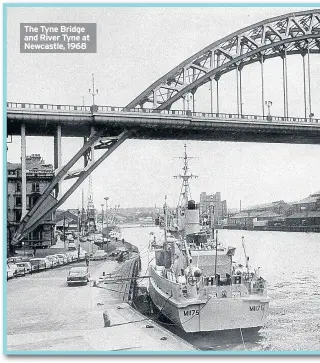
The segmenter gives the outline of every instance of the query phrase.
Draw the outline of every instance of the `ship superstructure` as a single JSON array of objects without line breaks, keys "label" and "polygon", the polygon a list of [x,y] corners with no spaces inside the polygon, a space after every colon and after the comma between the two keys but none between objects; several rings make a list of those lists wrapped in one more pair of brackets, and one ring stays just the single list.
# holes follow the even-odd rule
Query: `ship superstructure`
[{"label": "ship superstructure", "polygon": [[[233,258],[236,249],[231,246],[225,247],[219,243],[217,233],[211,232],[211,237],[201,229],[199,222],[199,205],[192,199],[188,199],[190,195],[189,179],[194,176],[188,170],[188,158],[185,145],[183,175],[176,176],[183,180],[178,209],[175,218],[169,215],[166,202],[164,207],[165,229],[165,239],[161,248],[159,243],[154,243],[155,264],[150,266],[149,271],[150,275],[149,292],[152,301],[161,312],[187,332],[196,332],[220,330],[250,328],[258,329],[262,327],[268,314],[269,302],[266,280],[261,277],[258,270],[252,270],[249,265],[249,260],[247,256],[244,265],[234,263]],[[175,233],[166,233],[173,221],[176,223]],[[243,246],[245,251],[244,239]]]}]

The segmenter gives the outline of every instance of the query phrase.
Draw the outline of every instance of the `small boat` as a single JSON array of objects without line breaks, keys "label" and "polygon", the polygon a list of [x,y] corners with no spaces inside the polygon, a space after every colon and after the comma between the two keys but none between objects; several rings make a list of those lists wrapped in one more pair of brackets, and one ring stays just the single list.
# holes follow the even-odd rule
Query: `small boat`
[{"label": "small boat", "polygon": [[211,230],[211,236],[201,229],[199,222],[199,207],[194,200],[188,200],[189,180],[186,148],[185,150],[185,158],[183,179],[184,185],[182,204],[178,209],[179,213],[175,216],[179,234],[168,236],[168,208],[166,202],[164,209],[165,216],[164,237],[163,245],[151,249],[155,256],[155,265],[149,264],[149,295],[157,309],[186,332],[200,332],[252,328],[258,330],[264,325],[269,309],[269,303],[270,299],[267,295],[267,281],[260,276],[259,269],[253,271],[249,265],[249,259],[246,254],[245,243],[243,238],[242,243],[246,260],[244,264],[237,264],[233,259],[236,247],[230,246],[225,247],[219,242],[218,231]]}]

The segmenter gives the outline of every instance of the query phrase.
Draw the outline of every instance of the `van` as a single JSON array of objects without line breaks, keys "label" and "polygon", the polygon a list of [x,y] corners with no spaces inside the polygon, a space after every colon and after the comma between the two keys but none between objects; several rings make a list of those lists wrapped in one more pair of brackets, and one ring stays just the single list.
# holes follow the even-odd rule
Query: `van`
[{"label": "van", "polygon": [[76,250],[76,246],[73,240],[71,241],[69,241],[68,246],[68,250],[72,251]]}]

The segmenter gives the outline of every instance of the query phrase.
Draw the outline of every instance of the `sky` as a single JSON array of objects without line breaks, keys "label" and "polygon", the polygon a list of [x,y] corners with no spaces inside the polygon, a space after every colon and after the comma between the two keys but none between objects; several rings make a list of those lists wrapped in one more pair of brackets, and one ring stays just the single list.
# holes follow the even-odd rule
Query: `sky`
[{"label": "sky", "polygon": [[[41,9],[16,8],[8,10],[8,101],[21,102],[81,105],[83,97],[87,105],[91,105],[92,99],[88,91],[91,86],[91,76],[94,72],[99,93],[95,103],[102,105],[123,106],[127,104],[157,79],[184,60],[209,44],[239,29],[264,19],[294,11],[306,10],[311,8],[256,8],[91,8]],[[214,193],[220,191],[223,199],[227,200],[228,208],[238,208],[241,200],[242,207],[279,200],[292,201],[299,200],[320,189],[319,156],[320,145],[304,145],[201,141],[187,141],[188,154],[196,158],[190,161],[191,172],[199,177],[190,182],[192,197],[198,201],[201,192]],[[109,207],[116,205],[124,207],[163,205],[166,194],[169,205],[175,206],[178,200],[181,182],[172,177],[182,172],[182,161],[184,141],[127,140],[93,172],[92,177],[94,204],[100,209],[105,197],[109,197]],[[19,43],[20,22],[97,22],[97,54],[21,54]],[[283,116],[281,60],[276,58],[265,63],[265,99],[273,102],[271,114]],[[303,116],[302,56],[292,56],[288,58],[289,93],[289,114],[295,116]],[[259,65],[254,64],[243,69],[243,112],[250,114],[261,114]],[[236,113],[235,73],[231,72],[221,78],[220,112]],[[53,163],[53,138],[27,137],[27,154],[40,153],[47,163]],[[312,95],[314,100],[319,99],[320,65],[320,55],[311,55]],[[81,145],[82,139],[64,138],[62,142],[62,163],[67,162]],[[85,181],[65,203],[62,208],[77,208],[81,206],[81,190],[88,195],[88,181]],[[209,111],[210,106],[208,85],[196,95],[197,110]],[[20,137],[14,137],[12,143],[8,145],[8,162],[20,162]],[[315,117],[320,117],[320,102],[314,102]],[[65,191],[71,183],[66,181],[61,188]]]}]

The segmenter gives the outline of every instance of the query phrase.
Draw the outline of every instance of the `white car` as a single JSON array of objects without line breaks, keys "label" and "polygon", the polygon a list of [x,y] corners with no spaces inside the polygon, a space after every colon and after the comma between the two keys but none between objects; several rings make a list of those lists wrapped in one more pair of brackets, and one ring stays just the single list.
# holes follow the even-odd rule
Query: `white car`
[{"label": "white car", "polygon": [[14,257],[11,257],[7,259],[7,263],[14,264],[21,261],[22,259],[22,257],[18,256]]},{"label": "white car", "polygon": [[54,256],[58,258],[59,264],[60,265],[66,264],[67,262],[67,257],[63,254],[55,254]]},{"label": "white car", "polygon": [[31,263],[29,262],[23,261],[25,262],[18,262],[16,263],[17,267],[17,276],[24,276],[26,274],[30,273],[32,269]]},{"label": "white car", "polygon": [[7,280],[11,279],[11,278],[15,277],[16,273],[16,270],[12,268],[12,265],[7,264]]},{"label": "white car", "polygon": [[52,268],[58,266],[59,262],[58,264],[58,258],[56,256],[52,255],[49,255],[45,257],[50,261],[51,261]]},{"label": "white car", "polygon": [[98,250],[93,254],[92,259],[93,260],[103,260],[107,258],[107,253],[103,250]]}]

